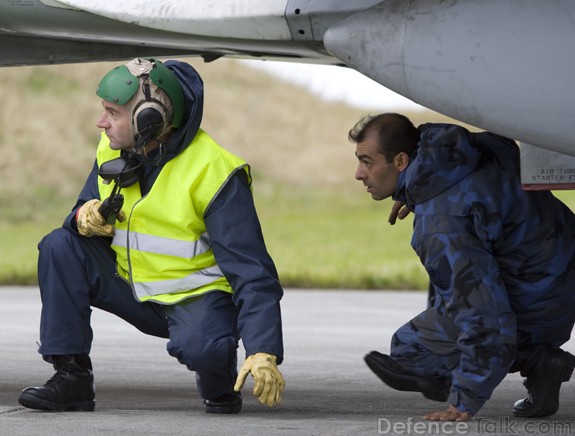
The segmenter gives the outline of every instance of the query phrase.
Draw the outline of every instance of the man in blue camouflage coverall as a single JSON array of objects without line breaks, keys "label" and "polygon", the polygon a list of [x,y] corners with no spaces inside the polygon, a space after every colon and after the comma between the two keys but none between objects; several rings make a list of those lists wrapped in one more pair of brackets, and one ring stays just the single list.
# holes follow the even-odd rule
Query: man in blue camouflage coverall
[{"label": "man in blue camouflage coverall", "polygon": [[398,113],[364,117],[349,133],[349,139],[356,143],[357,169],[355,177],[364,184],[375,201],[391,197],[396,201],[390,222],[412,210],[414,214],[412,245],[429,275],[435,295],[427,309],[397,330],[392,339],[390,356],[374,351],[365,356],[366,363],[379,378],[394,389],[421,392],[428,399],[449,402],[448,409],[426,414],[425,419],[444,421],[464,421],[478,412],[507,373],[521,371],[529,396],[514,403],[513,415],[523,417],[542,417],[552,415],[559,409],[560,384],[569,380],[575,366],[575,357],[558,347],[568,341],[575,321],[575,215],[548,191],[523,191],[520,184],[519,151],[514,141],[487,132],[473,133],[459,126],[446,124],[425,124],[416,128],[409,119]]}]

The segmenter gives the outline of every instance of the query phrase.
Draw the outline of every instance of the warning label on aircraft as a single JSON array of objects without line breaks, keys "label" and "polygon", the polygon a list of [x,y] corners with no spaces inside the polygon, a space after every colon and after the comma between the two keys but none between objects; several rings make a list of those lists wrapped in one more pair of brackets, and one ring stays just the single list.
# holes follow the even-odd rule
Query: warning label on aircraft
[{"label": "warning label on aircraft", "polygon": [[575,189],[575,156],[567,155],[547,150],[523,143],[520,144],[521,162],[521,180],[523,189],[528,190],[564,190]]}]

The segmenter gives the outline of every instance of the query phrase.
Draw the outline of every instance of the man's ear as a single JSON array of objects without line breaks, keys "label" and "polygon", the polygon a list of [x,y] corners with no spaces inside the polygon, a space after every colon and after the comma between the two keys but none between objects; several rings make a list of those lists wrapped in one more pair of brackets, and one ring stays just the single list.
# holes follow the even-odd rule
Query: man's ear
[{"label": "man's ear", "polygon": [[394,160],[394,164],[398,171],[403,171],[408,167],[410,160],[409,156],[408,154],[404,152],[400,152],[395,156]]}]

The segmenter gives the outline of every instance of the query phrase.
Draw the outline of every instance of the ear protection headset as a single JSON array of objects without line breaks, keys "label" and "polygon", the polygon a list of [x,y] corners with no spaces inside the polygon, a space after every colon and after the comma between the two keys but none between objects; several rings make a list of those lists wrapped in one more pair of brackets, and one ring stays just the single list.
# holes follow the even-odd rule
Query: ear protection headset
[{"label": "ear protection headset", "polygon": [[151,97],[150,86],[150,79],[148,75],[140,76],[141,88],[144,95],[145,99],[138,102],[133,110],[131,118],[134,136],[137,148],[140,143],[142,147],[150,141],[159,138],[169,127],[168,110],[165,105],[158,100]]}]

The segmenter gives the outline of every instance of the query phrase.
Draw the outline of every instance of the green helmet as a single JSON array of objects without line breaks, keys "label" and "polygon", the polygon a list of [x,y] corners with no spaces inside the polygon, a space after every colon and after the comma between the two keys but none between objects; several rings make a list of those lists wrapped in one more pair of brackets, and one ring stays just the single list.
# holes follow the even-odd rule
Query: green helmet
[{"label": "green helmet", "polygon": [[102,79],[97,87],[96,94],[103,99],[110,102],[121,105],[127,104],[136,94],[140,86],[140,76],[149,75],[150,81],[165,93],[171,101],[173,108],[173,116],[171,121],[171,125],[176,128],[180,127],[183,121],[185,106],[183,90],[177,78],[164,64],[157,60],[153,59],[146,59],[154,65],[150,71],[139,76],[132,74],[126,65],[116,67],[106,74]]}]

